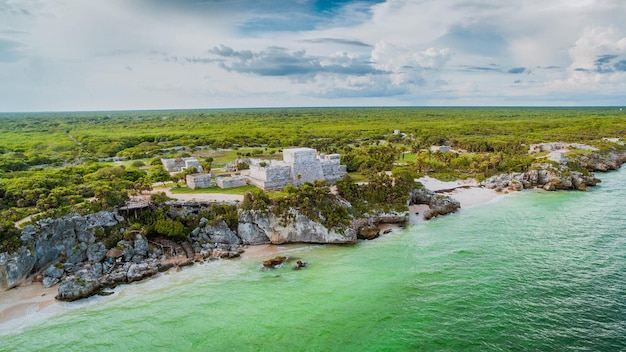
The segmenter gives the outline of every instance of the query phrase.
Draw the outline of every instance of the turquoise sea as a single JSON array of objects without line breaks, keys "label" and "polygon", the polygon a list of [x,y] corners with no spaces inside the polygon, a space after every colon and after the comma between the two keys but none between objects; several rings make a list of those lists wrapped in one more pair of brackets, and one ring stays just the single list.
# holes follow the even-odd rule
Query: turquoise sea
[{"label": "turquoise sea", "polygon": [[12,332],[1,332],[0,350],[5,351],[621,351],[626,347],[626,170],[597,175],[604,181],[589,192],[555,192],[529,191],[515,194],[447,216],[399,230],[376,240],[349,246],[326,246],[284,247],[286,254],[304,259],[311,265],[304,270],[294,271],[287,267],[268,272],[260,268],[261,258],[213,262],[193,267],[142,283],[118,288],[114,295],[65,305],[61,313]]}]

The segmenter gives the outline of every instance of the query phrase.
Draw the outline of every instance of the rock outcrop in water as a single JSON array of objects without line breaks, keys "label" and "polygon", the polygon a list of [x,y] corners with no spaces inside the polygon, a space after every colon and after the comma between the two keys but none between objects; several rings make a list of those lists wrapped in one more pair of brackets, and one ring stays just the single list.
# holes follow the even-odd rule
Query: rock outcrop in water
[{"label": "rock outcrop in water", "polygon": [[424,212],[424,219],[427,220],[437,216],[444,215],[454,212],[460,208],[460,202],[455,199],[445,195],[439,194],[425,188],[418,189],[415,189],[411,194],[411,204],[425,204],[429,206],[429,209]]}]

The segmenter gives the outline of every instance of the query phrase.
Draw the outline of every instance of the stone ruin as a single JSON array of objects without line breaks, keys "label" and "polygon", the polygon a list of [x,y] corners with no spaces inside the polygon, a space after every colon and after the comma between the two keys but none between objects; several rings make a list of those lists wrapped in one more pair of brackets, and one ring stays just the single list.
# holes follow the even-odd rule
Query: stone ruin
[{"label": "stone ruin", "polygon": [[170,173],[177,173],[190,168],[195,168],[198,173],[202,173],[202,169],[203,170],[198,161],[195,157],[189,157],[185,158],[179,158],[165,159],[161,159],[161,161],[165,170]]},{"label": "stone ruin", "polygon": [[298,186],[308,182],[325,180],[330,183],[334,182],[342,177],[347,173],[346,166],[340,164],[340,154],[318,154],[315,149],[307,148],[283,149],[283,161],[250,159],[250,168],[247,176],[249,183],[265,190],[272,190],[281,189],[288,185],[294,185]]},{"label": "stone ruin", "polygon": [[212,187],[217,184],[213,181],[213,173],[209,173],[207,174],[196,174],[186,175],[186,181],[187,187],[191,189],[206,188]]}]

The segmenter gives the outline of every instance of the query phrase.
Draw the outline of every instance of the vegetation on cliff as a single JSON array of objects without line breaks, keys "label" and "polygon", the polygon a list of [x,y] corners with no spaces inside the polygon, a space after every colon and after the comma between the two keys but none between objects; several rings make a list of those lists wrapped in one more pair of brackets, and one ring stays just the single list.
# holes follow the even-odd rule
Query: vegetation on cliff
[{"label": "vegetation on cliff", "polygon": [[314,183],[306,183],[300,187],[290,186],[285,187],[285,194],[273,197],[268,196],[268,194],[260,190],[255,192],[249,192],[245,194],[241,207],[245,210],[259,210],[268,211],[286,221],[296,220],[294,210],[312,220],[320,223],[330,230],[334,230],[341,233],[350,222],[348,211],[345,205],[341,204],[335,195],[331,193],[329,186],[324,182],[319,182],[315,181]]}]

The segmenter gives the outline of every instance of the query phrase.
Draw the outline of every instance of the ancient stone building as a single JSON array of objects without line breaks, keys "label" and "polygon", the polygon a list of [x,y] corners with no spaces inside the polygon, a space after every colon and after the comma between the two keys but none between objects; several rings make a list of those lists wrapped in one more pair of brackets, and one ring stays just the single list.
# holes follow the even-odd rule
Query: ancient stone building
[{"label": "ancient stone building", "polygon": [[247,185],[247,179],[241,176],[233,176],[231,177],[217,177],[216,180],[217,186],[223,189],[241,187]]},{"label": "ancient stone building", "polygon": [[198,161],[195,157],[190,157],[186,158],[160,159],[166,171],[172,173],[176,173],[181,172],[186,169],[192,168],[196,169],[198,173],[202,173],[202,168]]},{"label": "ancient stone building", "polygon": [[207,188],[212,187],[216,185],[213,179],[213,173],[207,174],[196,174],[186,175],[186,183],[188,188],[194,189],[203,188]]},{"label": "ancient stone building", "polygon": [[346,173],[346,166],[340,164],[340,154],[334,154],[326,155],[322,154],[318,155],[316,149],[306,148],[283,149],[283,161],[251,159],[248,177],[249,183],[263,189],[281,189],[289,184],[298,185],[317,180],[325,180],[331,183],[343,177]]}]

